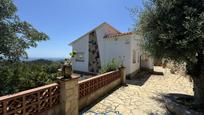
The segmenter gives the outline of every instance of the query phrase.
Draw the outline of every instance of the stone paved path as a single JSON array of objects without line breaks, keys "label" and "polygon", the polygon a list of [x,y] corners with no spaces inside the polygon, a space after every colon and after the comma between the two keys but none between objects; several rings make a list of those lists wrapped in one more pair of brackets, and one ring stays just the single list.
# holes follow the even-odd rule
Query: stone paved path
[{"label": "stone paved path", "polygon": [[[84,115],[164,115],[169,114],[166,110],[163,103],[162,98],[162,94],[171,93],[176,93],[193,94],[192,87],[192,85],[186,77],[170,74],[169,70],[165,69],[165,70],[160,67],[155,67],[155,71],[164,73],[164,75],[155,74],[148,76],[147,74],[143,79],[139,79],[128,81],[128,83],[129,83],[127,87],[121,87],[106,97],[87,111],[82,114]],[[105,113],[107,114],[102,114]]]}]

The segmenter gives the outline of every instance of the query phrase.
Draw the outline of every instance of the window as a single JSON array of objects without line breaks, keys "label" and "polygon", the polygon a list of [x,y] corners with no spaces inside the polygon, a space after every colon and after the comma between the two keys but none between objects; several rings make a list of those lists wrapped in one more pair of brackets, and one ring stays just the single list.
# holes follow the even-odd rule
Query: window
[{"label": "window", "polygon": [[137,60],[139,64],[140,62],[140,52],[138,50],[138,59]]},{"label": "window", "polygon": [[76,55],[76,59],[75,57],[76,61],[80,62],[84,62],[84,53],[82,52],[78,52]]},{"label": "window", "polygon": [[134,51],[133,49],[133,63],[136,63],[136,54],[137,54],[135,49]]}]

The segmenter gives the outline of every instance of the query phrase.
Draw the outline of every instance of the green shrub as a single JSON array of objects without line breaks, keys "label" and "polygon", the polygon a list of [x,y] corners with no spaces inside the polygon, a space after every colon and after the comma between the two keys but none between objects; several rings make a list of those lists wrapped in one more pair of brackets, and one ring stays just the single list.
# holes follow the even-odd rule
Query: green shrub
[{"label": "green shrub", "polygon": [[112,60],[102,67],[100,71],[101,74],[104,73],[116,70],[118,69],[120,65],[119,62],[114,59],[112,59]]},{"label": "green shrub", "polygon": [[30,61],[32,62],[17,62],[13,63],[9,62],[0,62],[0,96],[8,94],[10,94],[25,90],[40,86],[56,82],[56,79],[59,75],[58,69],[61,67],[61,63],[59,62],[51,62],[47,63],[46,61],[44,62],[34,62]]}]

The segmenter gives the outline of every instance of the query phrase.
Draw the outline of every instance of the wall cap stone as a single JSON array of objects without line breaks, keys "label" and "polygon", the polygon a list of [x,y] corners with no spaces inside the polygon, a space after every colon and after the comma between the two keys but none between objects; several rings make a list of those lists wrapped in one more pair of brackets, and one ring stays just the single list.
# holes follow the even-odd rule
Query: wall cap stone
[{"label": "wall cap stone", "polygon": [[58,82],[62,83],[60,82],[64,82],[77,79],[81,77],[77,76],[73,76],[72,74],[72,77],[67,79],[67,78],[62,77],[64,76],[57,77],[58,81]]}]

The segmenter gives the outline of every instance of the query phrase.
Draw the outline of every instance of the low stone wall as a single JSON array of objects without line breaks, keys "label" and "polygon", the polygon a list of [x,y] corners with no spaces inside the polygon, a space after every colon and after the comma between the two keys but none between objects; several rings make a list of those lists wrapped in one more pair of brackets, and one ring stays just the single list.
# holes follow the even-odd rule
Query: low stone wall
[{"label": "low stone wall", "polygon": [[116,71],[115,71],[100,75],[93,78],[92,78],[82,81],[79,82],[79,110],[81,110],[85,107],[89,105],[95,101],[102,96],[106,95],[107,93],[111,91],[118,86],[122,84],[124,79],[122,78],[124,77],[123,75],[124,73],[120,70]]},{"label": "low stone wall", "polygon": [[142,69],[153,70],[153,60],[152,59],[148,59],[146,60],[141,60],[141,67]]},{"label": "low stone wall", "polygon": [[102,96],[103,96],[109,92],[109,91],[113,90],[113,89],[121,84],[121,80],[119,79],[111,83],[106,86],[105,86],[102,88],[101,88],[98,90],[89,95],[86,96],[80,99],[79,100],[79,110],[81,110],[85,107],[89,105],[95,101]]}]

